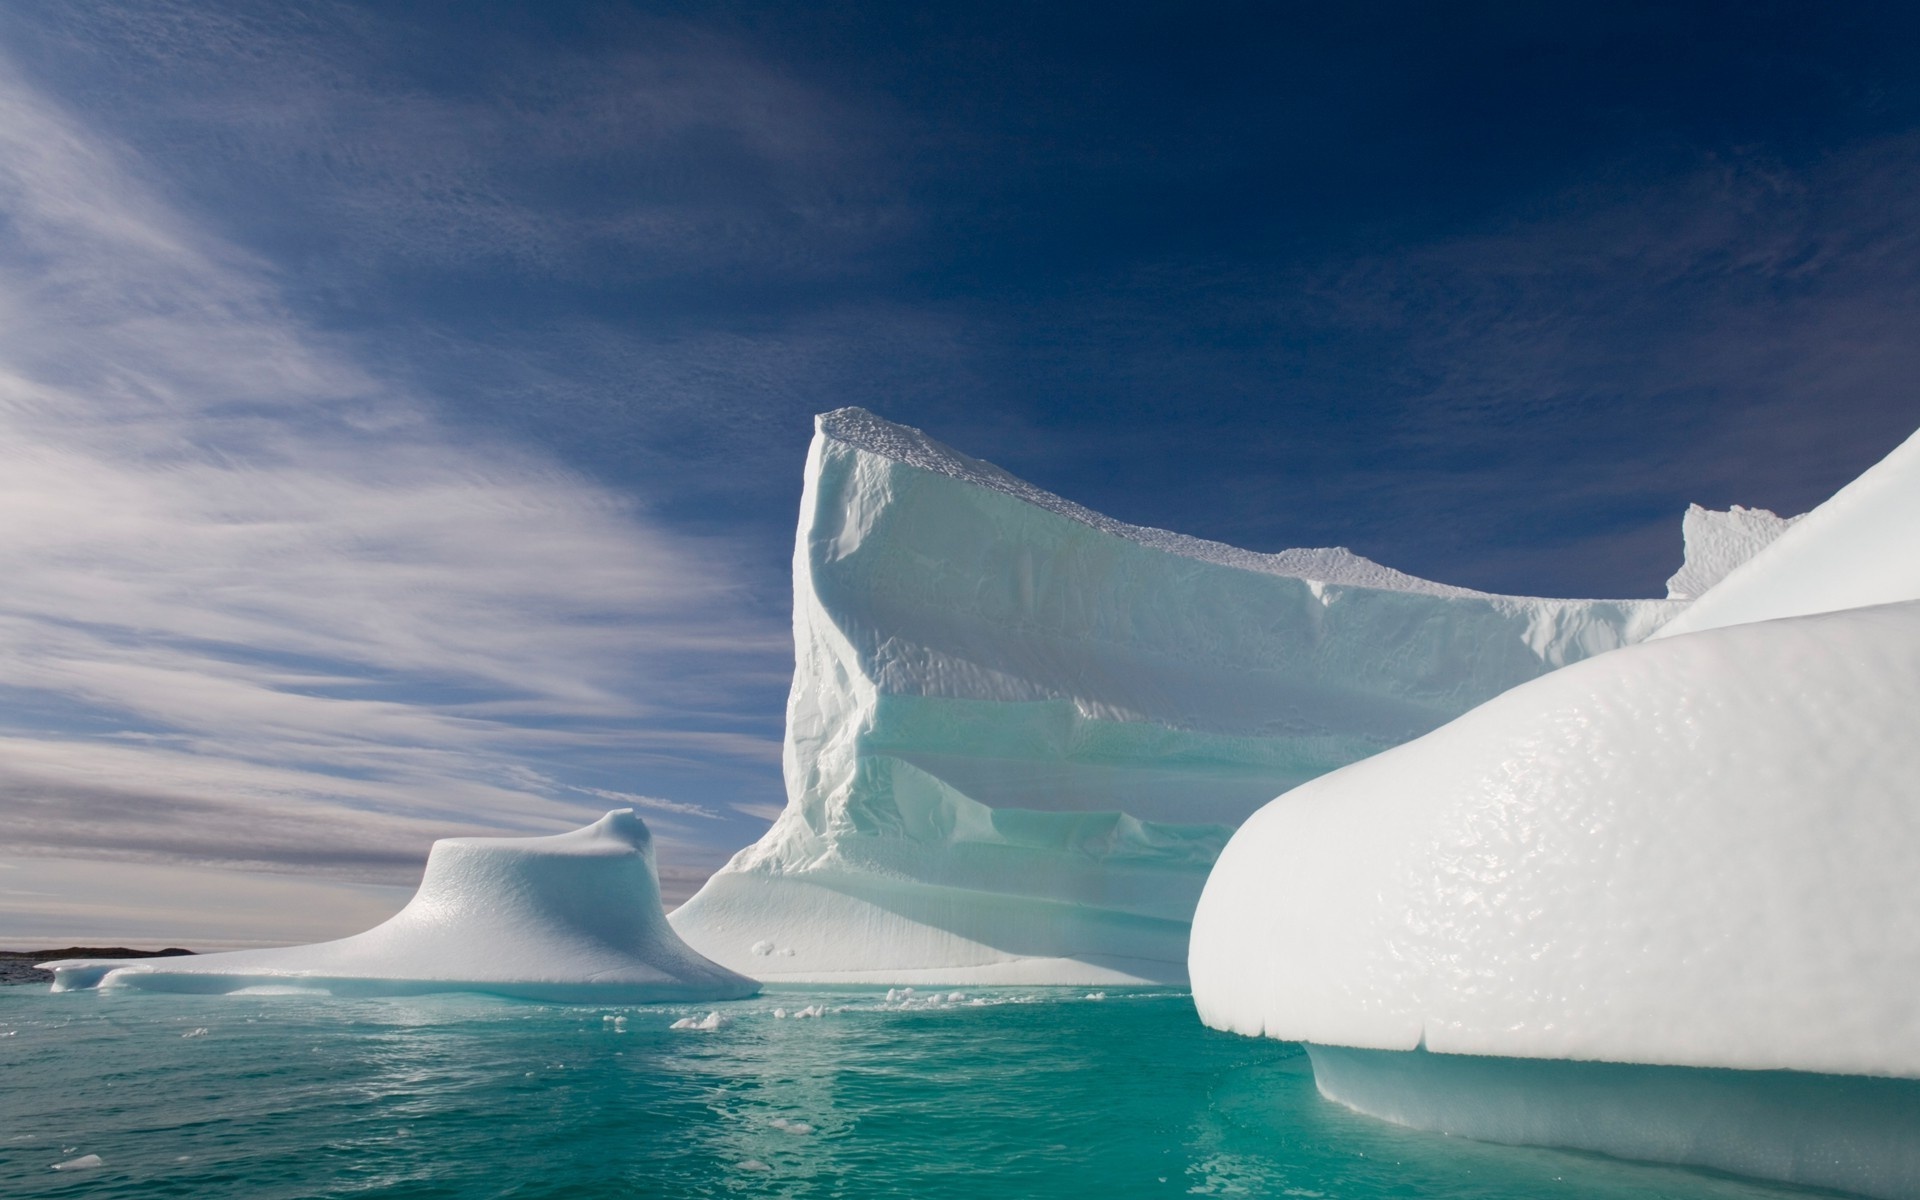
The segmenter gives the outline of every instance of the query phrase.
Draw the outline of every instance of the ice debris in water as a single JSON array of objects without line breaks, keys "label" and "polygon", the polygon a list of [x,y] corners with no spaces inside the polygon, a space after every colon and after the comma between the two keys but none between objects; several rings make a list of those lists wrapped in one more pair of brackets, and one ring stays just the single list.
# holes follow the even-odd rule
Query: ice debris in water
[{"label": "ice debris in water", "polygon": [[1084,999],[1092,1001],[1104,1000],[1107,995],[1104,991],[1098,991],[1094,992],[1090,992],[1085,995]]},{"label": "ice debris in water", "polygon": [[824,1016],[826,1011],[822,1005],[813,1005],[801,1009],[791,1014],[794,1019],[813,1018],[819,1018]]},{"label": "ice debris in water", "polygon": [[772,1168],[764,1162],[754,1159],[748,1159],[737,1164],[740,1170],[756,1172],[770,1172]]},{"label": "ice debris in water", "polygon": [[775,1117],[768,1123],[774,1128],[790,1134],[805,1135],[815,1132],[815,1127],[809,1123],[802,1121],[791,1120],[785,1117]]},{"label": "ice debris in water", "polygon": [[97,1154],[89,1154],[51,1165],[51,1169],[57,1171],[69,1171],[94,1169],[104,1166],[104,1160]]},{"label": "ice debris in water", "polygon": [[[703,1018],[698,1019],[690,1017],[682,1018],[673,1022],[670,1028],[676,1030],[691,1030],[712,1031],[727,1027],[733,1022],[716,1011],[711,1011]],[[616,1021],[616,1029],[620,1026]]]},{"label": "ice debris in water", "polygon": [[788,1015],[787,1010],[783,1007],[776,1007],[773,1011],[773,1016],[777,1019],[785,1019]]},{"label": "ice debris in water", "polygon": [[194,1038],[208,1035],[209,1031],[206,1027],[199,1027],[182,1034],[181,1038]]}]

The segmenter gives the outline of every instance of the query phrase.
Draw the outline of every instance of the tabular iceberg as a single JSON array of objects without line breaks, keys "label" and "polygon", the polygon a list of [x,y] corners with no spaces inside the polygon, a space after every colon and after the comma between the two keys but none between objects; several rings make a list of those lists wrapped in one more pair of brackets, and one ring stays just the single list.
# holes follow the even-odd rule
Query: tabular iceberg
[{"label": "tabular iceberg", "polygon": [[1920,1197],[1920,887],[1920,745],[1909,729],[1920,706],[1920,441],[1912,441],[1735,569],[1655,638],[1525,684],[1419,739],[1295,789],[1249,819],[1223,853],[1196,912],[1190,967],[1199,1014],[1214,1027],[1308,1042],[1322,1092],[1356,1108],[1414,1125],[1496,1140],[1550,1143],[1695,1164],[1884,1196]]},{"label": "tabular iceberg", "polygon": [[1483,700],[1568,663],[1641,639],[1682,606],[1676,601],[1577,601],[1498,596],[1416,579],[1337,548],[1262,554],[1108,519],[858,409],[822,415],[808,459],[794,562],[796,666],[784,745],[788,806],[774,826],[670,917],[688,943],[720,962],[763,979],[912,983],[1184,981],[1189,920],[1209,869],[1236,824],[1277,793],[1432,729]]},{"label": "tabular iceberg", "polygon": [[433,844],[419,891],[402,911],[371,931],[321,944],[163,959],[58,961],[41,965],[55,973],[54,991],[95,987],[202,993],[271,990],[362,996],[468,991],[547,1001],[617,1003],[734,999],[756,993],[757,983],[699,956],[676,936],[663,915],[650,833],[633,810],[622,808],[579,830],[542,838],[447,838]]}]

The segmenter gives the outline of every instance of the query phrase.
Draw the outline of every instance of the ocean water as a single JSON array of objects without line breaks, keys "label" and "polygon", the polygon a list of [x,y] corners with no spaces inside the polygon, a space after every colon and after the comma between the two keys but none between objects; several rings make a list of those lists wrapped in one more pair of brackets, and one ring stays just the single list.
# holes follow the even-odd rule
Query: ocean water
[{"label": "ocean water", "polygon": [[[1216,1033],[1199,1026],[1186,994],[1164,990],[1008,989],[919,991],[905,1004],[876,990],[780,989],[751,1000],[710,1006],[566,1007],[457,996],[360,1001],[285,995],[206,997],[88,992],[56,995],[26,986],[0,988],[0,1195],[40,1197],[912,1197],[916,1198],[1225,1196],[1448,1200],[1729,1200],[1815,1193],[1588,1155],[1486,1145],[1398,1128],[1350,1113],[1319,1098],[1299,1046]],[[729,1021],[717,1030],[671,1029],[673,1021],[714,1010]],[[54,1171],[53,1167],[91,1154],[100,1166]],[[820,1017],[775,1016],[819,1006]]]}]

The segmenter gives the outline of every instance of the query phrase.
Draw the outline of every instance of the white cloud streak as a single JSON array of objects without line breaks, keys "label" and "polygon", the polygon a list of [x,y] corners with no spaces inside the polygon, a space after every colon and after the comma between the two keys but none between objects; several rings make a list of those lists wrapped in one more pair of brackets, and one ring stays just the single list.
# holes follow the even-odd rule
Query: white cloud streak
[{"label": "white cloud streak", "polygon": [[666,534],[625,498],[520,451],[456,437],[422,401],[372,376],[328,338],[300,326],[277,297],[273,269],[191,226],[161,200],[136,157],[89,131],[0,66],[0,392],[0,824],[14,850],[319,870],[384,881],[407,874],[431,837],[486,828],[557,829],[609,795],[651,810],[673,845],[676,822],[711,818],[708,808],[564,782],[563,756],[766,759],[778,746],[736,728],[689,728],[685,715],[784,671],[785,632],[746,612],[726,547]]}]

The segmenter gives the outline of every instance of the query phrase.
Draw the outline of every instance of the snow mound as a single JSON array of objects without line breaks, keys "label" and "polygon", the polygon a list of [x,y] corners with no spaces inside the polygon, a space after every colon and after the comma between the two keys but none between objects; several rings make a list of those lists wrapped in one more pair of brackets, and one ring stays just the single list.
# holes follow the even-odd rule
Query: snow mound
[{"label": "snow mound", "polygon": [[1682,567],[1667,581],[1668,599],[1694,600],[1774,541],[1801,517],[1782,518],[1768,510],[1733,506],[1727,511],[1710,510],[1692,503],[1683,516],[1684,561]]},{"label": "snow mound", "polygon": [[725,965],[770,981],[940,985],[1184,983],[1189,921],[1208,870],[1235,826],[1277,793],[1433,729],[1484,700],[1571,662],[1639,640],[1680,609],[1675,601],[1556,600],[1492,595],[1414,578],[1337,548],[1262,554],[1107,519],[861,409],[822,415],[808,458],[794,560],[796,664],[783,753],[789,805],[774,826],[669,918],[689,944]]},{"label": "snow mound", "polygon": [[202,993],[293,991],[357,996],[470,991],[549,1001],[611,1003],[731,999],[754,994],[759,985],[696,954],[671,930],[662,911],[650,831],[632,810],[622,808],[579,830],[542,838],[446,838],[433,845],[419,890],[403,911],[370,931],[336,941],[293,947],[144,960],[65,960],[42,965],[55,973],[54,991],[99,987]]},{"label": "snow mound", "polygon": [[1725,627],[1646,643],[1568,667],[1495,698],[1435,733],[1309,783],[1260,810],[1231,840],[1209,880],[1194,923],[1191,964],[1195,1003],[1207,1025],[1244,1033],[1354,1048],[1920,1078],[1920,1007],[1912,1002],[1920,967],[1919,742],[1908,727],[1920,706],[1920,601]]},{"label": "snow mound", "polygon": [[1916,434],[1858,478],[1781,532],[1770,544],[1730,572],[1654,635],[1664,637],[1736,624],[1920,598],[1920,476],[1920,432]]}]

